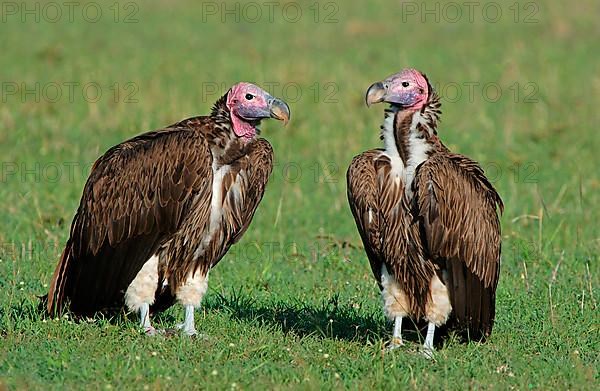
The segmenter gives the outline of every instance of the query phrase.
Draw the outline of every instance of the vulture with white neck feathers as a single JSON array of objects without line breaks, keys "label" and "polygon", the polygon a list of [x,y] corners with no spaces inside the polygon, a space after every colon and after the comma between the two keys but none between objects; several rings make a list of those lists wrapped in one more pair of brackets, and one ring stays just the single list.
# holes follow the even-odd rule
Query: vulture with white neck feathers
[{"label": "vulture with white neck feathers", "polygon": [[413,69],[406,69],[370,86],[366,95],[366,105],[382,102],[388,103],[381,135],[385,148],[369,150],[355,157],[347,171],[348,199],[373,272],[382,291],[386,315],[395,322],[391,349],[402,344],[401,328],[403,317],[428,321],[428,328],[424,346],[426,355],[432,356],[435,327],[446,325],[473,340],[483,340],[491,334],[495,315],[495,293],[499,277],[501,241],[500,226],[497,209],[504,210],[501,199],[476,162],[464,156],[450,152],[442,143],[437,134],[437,125],[441,111],[439,98],[424,75]]},{"label": "vulture with white neck feathers", "polygon": [[216,102],[210,116],[189,118],[164,129],[143,134],[111,148],[95,162],[84,189],[80,204],[72,223],[70,236],[53,277],[48,297],[47,309],[49,313],[60,313],[66,306],[75,315],[90,315],[99,311],[119,309],[125,304],[130,310],[139,312],[141,325],[149,335],[156,333],[149,320],[150,306],[171,305],[176,298],[186,309],[185,321],[180,326],[187,335],[195,335],[194,309],[199,307],[207,288],[208,273],[240,238],[248,227],[262,196],[272,169],[273,152],[270,143],[257,136],[260,119],[273,118],[288,122],[290,114],[287,104],[250,83],[238,83]]}]

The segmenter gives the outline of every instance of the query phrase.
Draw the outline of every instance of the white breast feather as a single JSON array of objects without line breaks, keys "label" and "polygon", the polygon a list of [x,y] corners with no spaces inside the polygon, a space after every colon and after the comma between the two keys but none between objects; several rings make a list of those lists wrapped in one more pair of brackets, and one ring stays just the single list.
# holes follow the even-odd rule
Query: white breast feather
[{"label": "white breast feather", "polygon": [[412,198],[412,182],[415,177],[415,174],[420,164],[427,160],[427,154],[431,149],[431,145],[428,144],[426,138],[419,135],[418,126],[425,121],[418,110],[413,116],[408,136],[408,158],[407,165],[404,176],[404,180],[406,184],[405,190],[407,197]]},{"label": "white breast feather", "polygon": [[427,143],[426,139],[420,135],[418,128],[419,124],[425,124],[425,120],[418,111],[414,113],[409,131],[408,144],[408,149],[409,157],[406,166],[404,164],[400,156],[396,143],[394,132],[394,123],[395,115],[391,113],[386,113],[382,131],[385,149],[385,154],[389,157],[391,166],[391,175],[394,180],[394,183],[399,184],[402,180],[405,185],[405,191],[408,196],[412,198],[412,183],[418,166],[426,160],[428,156],[427,154],[431,149],[431,145]]},{"label": "white breast feather", "polygon": [[209,228],[204,238],[194,253],[194,257],[197,258],[201,256],[210,242],[220,225],[222,216],[222,182],[224,177],[228,172],[231,166],[223,165],[217,169],[213,162],[213,179],[212,184],[211,205],[209,223]]},{"label": "white breast feather", "polygon": [[391,171],[390,175],[394,178],[394,183],[399,184],[401,179],[404,177],[404,164],[399,154],[396,143],[394,133],[394,122],[395,114],[386,114],[383,126],[383,132],[385,150],[385,154],[389,157],[391,166]]},{"label": "white breast feather", "polygon": [[219,168],[215,170],[213,166],[213,180],[212,187],[211,208],[210,215],[209,236],[212,236],[219,224],[220,219],[222,215],[222,184],[224,176],[228,173],[230,167],[228,165],[224,165]]},{"label": "white breast feather", "polygon": [[405,172],[406,193],[409,197],[412,196],[412,184],[416,171],[417,167],[427,159],[427,154],[431,148],[424,137],[419,137],[419,132],[417,129],[418,125],[423,121],[420,112],[416,112],[413,116],[409,133],[408,143],[409,155]]}]

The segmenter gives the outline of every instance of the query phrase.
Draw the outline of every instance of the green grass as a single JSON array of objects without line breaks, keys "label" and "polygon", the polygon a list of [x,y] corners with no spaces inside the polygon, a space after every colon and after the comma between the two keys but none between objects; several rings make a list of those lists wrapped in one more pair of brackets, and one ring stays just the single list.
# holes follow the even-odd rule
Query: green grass
[{"label": "green grass", "polygon": [[[600,182],[597,157],[600,92],[597,15],[600,11],[597,0],[582,0],[572,7],[557,1],[538,2],[537,23],[523,23],[525,1],[517,24],[509,8],[512,2],[500,3],[504,15],[495,23],[485,22],[478,6],[471,24],[465,14],[459,24],[403,14],[400,2],[337,2],[336,23],[323,23],[327,2],[321,2],[320,23],[316,23],[308,2],[300,2],[304,16],[296,23],[286,22],[278,6],[271,24],[264,8],[262,22],[221,23],[219,16],[203,16],[200,2],[139,2],[138,23],[115,23],[108,2],[98,23],[87,23],[76,10],[73,22],[22,21],[16,15],[0,23],[0,72],[1,82],[45,86],[49,83],[98,83],[104,93],[97,103],[87,102],[77,88],[72,102],[65,96],[52,103],[49,90],[37,103],[35,97],[4,94],[0,109],[0,222],[0,387],[20,389],[100,388],[303,389],[510,389],[596,389],[599,385],[599,318]],[[273,143],[278,163],[249,231],[212,272],[205,304],[195,320],[207,339],[147,338],[137,330],[135,316],[78,323],[63,319],[45,319],[37,309],[37,296],[45,292],[68,232],[91,163],[107,148],[138,133],[167,125],[185,117],[207,113],[217,95],[202,94],[212,81],[225,88],[238,80],[280,84],[271,91],[289,101],[293,120],[284,130],[276,123],[265,124],[263,135]],[[463,88],[460,99],[445,99],[440,136],[452,149],[481,161],[504,200],[502,273],[497,293],[497,315],[494,333],[487,344],[461,344],[450,339],[440,351],[435,362],[426,361],[416,351],[418,341],[392,353],[381,350],[392,331],[382,314],[380,298],[346,202],[345,171],[354,154],[379,145],[378,132],[383,106],[366,109],[362,99],[369,84],[407,66],[417,67],[450,94],[454,82]],[[503,95],[491,103],[476,86],[471,100],[465,83],[499,83]],[[157,323],[169,328],[184,315],[178,305],[158,317]],[[125,103],[125,83],[134,83],[136,103]],[[292,87],[283,92],[285,82],[299,86],[303,94],[296,100]],[[121,95],[115,100],[109,87],[119,82]],[[536,102],[525,102],[527,82]],[[518,82],[519,98],[510,87]],[[129,11],[123,2],[120,19]]]}]

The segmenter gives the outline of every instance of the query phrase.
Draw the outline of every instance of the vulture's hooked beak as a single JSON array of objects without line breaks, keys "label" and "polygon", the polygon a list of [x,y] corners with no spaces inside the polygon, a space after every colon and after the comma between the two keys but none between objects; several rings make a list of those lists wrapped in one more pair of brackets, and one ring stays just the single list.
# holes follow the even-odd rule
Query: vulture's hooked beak
[{"label": "vulture's hooked beak", "polygon": [[276,98],[272,98],[269,102],[270,117],[279,120],[283,121],[284,125],[288,124],[290,117],[290,110],[288,105],[282,100]]},{"label": "vulture's hooked beak", "polygon": [[367,91],[365,99],[368,107],[369,107],[373,104],[383,102],[386,96],[387,92],[386,88],[382,82],[377,82],[372,84]]}]

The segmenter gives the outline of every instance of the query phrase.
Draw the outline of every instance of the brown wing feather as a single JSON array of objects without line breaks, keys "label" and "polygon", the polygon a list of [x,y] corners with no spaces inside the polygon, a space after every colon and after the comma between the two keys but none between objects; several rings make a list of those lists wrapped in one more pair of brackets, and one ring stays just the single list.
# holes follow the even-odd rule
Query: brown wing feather
[{"label": "brown wing feather", "polygon": [[377,160],[379,179],[380,211],[382,218],[381,224],[382,248],[385,263],[387,268],[393,275],[406,294],[411,314],[416,320],[425,315],[426,305],[430,297],[429,284],[436,271],[436,267],[425,254],[419,235],[419,226],[415,222],[410,213],[410,209],[403,182],[396,184],[402,178],[396,178],[392,175],[390,161],[386,156]]},{"label": "brown wing feather", "polygon": [[419,227],[412,219],[401,178],[392,178],[390,160],[377,149],[363,153],[354,159],[348,171],[348,196],[353,214],[375,277],[381,284],[381,268],[383,263],[406,293],[412,315],[417,319],[424,315],[425,307],[429,297],[429,283],[435,272],[435,265],[424,258],[419,238]]},{"label": "brown wing feather", "polygon": [[477,339],[490,335],[495,315],[495,292],[499,275],[501,242],[500,225],[497,212],[497,206],[502,213],[503,207],[502,201],[477,163],[461,155],[446,153],[436,153],[418,168],[413,185],[415,196],[415,212],[419,218],[427,252],[440,267],[446,270],[445,281],[450,293],[454,319],[458,328],[469,332],[471,338]]},{"label": "brown wing feather", "polygon": [[215,250],[215,255],[210,262],[210,268],[217,264],[232,245],[238,242],[249,226],[256,210],[264,194],[265,188],[273,167],[273,151],[271,145],[264,139],[257,139],[248,145],[247,154],[234,163],[223,182],[224,189],[223,194],[223,233],[225,246]]},{"label": "brown wing feather", "polygon": [[145,262],[179,227],[193,200],[197,204],[210,205],[210,186],[212,179],[211,162],[212,158],[206,141],[199,131],[181,127],[176,127],[141,135],[112,148],[96,161],[84,189],[79,208],[73,221],[69,240],[54,274],[49,294],[48,312],[60,311],[67,298],[70,302],[72,312],[84,314],[121,305],[125,290]]},{"label": "brown wing feather", "polygon": [[[239,183],[239,188],[235,187],[229,187],[226,196],[224,204],[225,208],[225,220],[229,228],[230,244],[236,243],[246,231],[264,194],[265,188],[273,167],[273,150],[271,145],[264,139],[258,139],[249,146],[248,153],[240,163],[237,173],[236,178],[232,178],[232,183]],[[236,179],[240,176],[240,180]],[[235,194],[239,193],[239,197]]]},{"label": "brown wing feather", "polygon": [[381,267],[384,261],[381,239],[381,221],[378,192],[378,174],[375,165],[375,160],[377,156],[382,154],[380,150],[370,150],[359,155],[354,158],[347,172],[347,195],[351,211],[353,215],[367,255],[373,273],[381,288]]},{"label": "brown wing feather", "polygon": [[[221,202],[222,206],[222,223],[206,245],[203,252],[196,258],[188,257],[192,262],[178,262],[178,266],[167,271],[170,287],[178,286],[193,271],[204,273],[216,265],[227,252],[231,246],[239,240],[250,224],[254,214],[264,194],[265,187],[272,170],[273,152],[271,145],[265,139],[256,139],[246,146],[245,155],[230,163],[230,167],[222,180]],[[184,249],[189,246],[181,245],[186,237],[177,235],[170,244],[167,252],[175,254],[178,249]],[[175,255],[170,258],[175,260]]]}]

